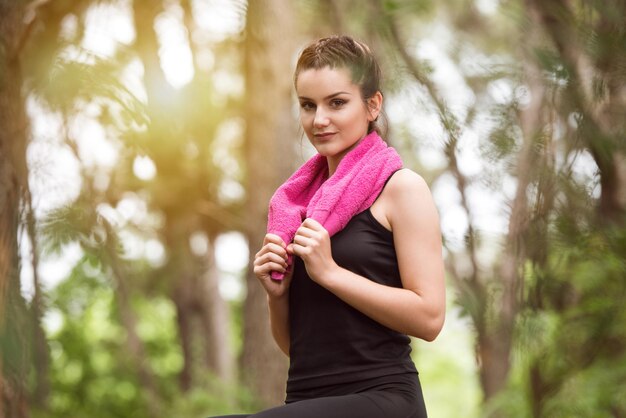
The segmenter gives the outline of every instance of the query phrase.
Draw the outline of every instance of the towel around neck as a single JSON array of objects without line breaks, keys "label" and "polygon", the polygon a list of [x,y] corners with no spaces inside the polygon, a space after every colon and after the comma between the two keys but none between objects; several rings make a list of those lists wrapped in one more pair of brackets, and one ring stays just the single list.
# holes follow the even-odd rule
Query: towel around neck
[{"label": "towel around neck", "polygon": [[[381,191],[388,177],[403,166],[401,158],[394,148],[387,145],[374,130],[367,135],[351,150],[343,157],[333,175],[328,178],[328,165],[326,157],[316,153],[276,190],[269,203],[267,232],[280,236],[286,245],[290,244],[303,220],[307,218],[315,219],[328,231],[331,236],[343,229],[353,216],[370,207]],[[281,280],[285,274],[275,271],[271,273],[272,279]],[[288,271],[293,263],[291,255],[288,261]]]}]

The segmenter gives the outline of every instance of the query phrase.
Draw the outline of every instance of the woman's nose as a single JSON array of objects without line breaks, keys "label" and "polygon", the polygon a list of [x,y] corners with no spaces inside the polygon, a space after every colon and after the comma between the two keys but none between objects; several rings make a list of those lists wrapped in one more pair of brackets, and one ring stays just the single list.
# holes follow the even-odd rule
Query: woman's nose
[{"label": "woman's nose", "polygon": [[329,123],[329,119],[324,109],[323,110],[321,106],[317,108],[315,115],[314,122],[314,126],[317,127],[323,127],[328,125]]}]

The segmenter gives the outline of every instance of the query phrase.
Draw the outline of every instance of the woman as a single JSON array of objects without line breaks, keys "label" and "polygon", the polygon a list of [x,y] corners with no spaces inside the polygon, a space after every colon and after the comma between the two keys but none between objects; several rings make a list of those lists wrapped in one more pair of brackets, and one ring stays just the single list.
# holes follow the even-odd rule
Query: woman
[{"label": "woman", "polygon": [[[428,341],[434,340],[443,326],[445,306],[444,273],[438,215],[426,182],[410,169],[394,169],[391,174],[375,175],[381,186],[364,203],[373,202],[367,209],[358,212],[331,234],[318,220],[306,216],[292,235],[268,232],[259,252],[255,255],[254,272],[267,293],[272,333],[277,345],[290,359],[286,404],[252,415],[237,415],[260,418],[305,417],[415,418],[427,417],[418,376],[410,355],[410,335]],[[293,80],[300,104],[300,121],[304,131],[324,163],[322,185],[304,187],[319,188],[341,176],[350,176],[350,167],[360,164],[367,168],[354,177],[371,175],[370,165],[389,172],[388,162],[373,163],[355,155],[369,143],[380,146],[377,125],[383,102],[378,64],[367,46],[346,36],[334,36],[313,42],[300,55]],[[338,199],[344,199],[355,192],[347,182]],[[391,148],[384,148],[385,153],[396,152]],[[276,210],[283,209],[274,201]]]}]

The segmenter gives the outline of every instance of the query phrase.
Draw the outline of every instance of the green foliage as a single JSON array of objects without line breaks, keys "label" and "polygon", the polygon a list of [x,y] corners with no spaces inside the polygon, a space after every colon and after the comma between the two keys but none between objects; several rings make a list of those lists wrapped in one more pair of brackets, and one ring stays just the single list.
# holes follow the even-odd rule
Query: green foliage
[{"label": "green foliage", "polygon": [[[54,319],[47,335],[52,359],[50,378],[53,390],[50,396],[48,408],[34,411],[34,417],[59,417],[148,417],[148,399],[137,374],[136,365],[128,353],[126,330],[119,324],[116,298],[105,270],[95,257],[87,255],[75,266],[68,278],[49,294],[49,311]],[[139,295],[132,301],[139,320],[137,330],[146,347],[146,357],[144,361],[154,373],[164,416],[193,417],[224,413],[234,410],[254,410],[256,403],[250,392],[234,384],[227,384],[210,375],[203,376],[188,393],[178,389],[178,377],[183,361],[177,334],[174,308],[169,300],[160,297],[148,298]]]},{"label": "green foliage", "polygon": [[145,106],[126,86],[122,80],[122,71],[124,67],[114,60],[100,58],[94,54],[83,50],[78,53],[82,56],[80,60],[72,60],[59,58],[49,70],[49,78],[39,87],[38,92],[51,108],[61,110],[67,114],[73,112],[80,103],[88,103],[94,100],[98,100],[117,104],[120,108],[120,116],[128,122],[132,121],[139,125],[145,125],[148,121]]},{"label": "green foliage", "polygon": [[474,351],[475,337],[469,323],[468,318],[460,316],[459,308],[450,297],[446,314],[446,323],[441,333],[434,342],[427,343],[420,341],[415,341],[413,345],[414,349],[413,358],[417,368],[429,416],[440,418],[459,418],[459,411],[463,411],[463,417],[468,418],[480,416],[481,404],[481,396]]},{"label": "green foliage", "polygon": [[512,377],[506,390],[490,403],[488,411],[495,410],[515,411],[509,417],[613,417],[616,411],[624,411],[623,394],[626,390],[626,330],[623,326],[626,321],[626,310],[622,302],[626,294],[626,262],[624,240],[626,229],[593,230],[576,228],[578,233],[574,235],[557,232],[551,236],[551,248],[547,271],[542,271],[535,266],[527,265],[528,294],[543,294],[542,300],[532,299],[521,316],[518,326],[517,345],[514,351],[515,365]]},{"label": "green foliage", "polygon": [[53,210],[47,214],[45,218],[41,220],[38,226],[39,232],[40,250],[44,256],[59,255],[64,246],[73,242],[93,242],[94,245],[101,244],[104,240],[104,231],[102,230],[98,233],[93,233],[94,226],[97,222],[94,212],[86,210],[84,206],[77,201]]},{"label": "green foliage", "polygon": [[222,415],[237,413],[252,413],[261,409],[260,403],[248,389],[240,385],[225,383],[211,376],[207,376],[199,381],[188,393],[181,394],[172,400],[172,404],[169,407],[171,415],[192,418],[201,416]]},{"label": "green foliage", "polygon": [[128,416],[128,411],[135,411],[146,408],[139,395],[137,377],[127,359],[123,345],[125,336],[123,330],[113,318],[113,292],[100,269],[94,267],[91,260],[84,258],[73,270],[69,278],[56,288],[50,296],[50,311],[56,313],[57,321],[61,322],[58,330],[49,336],[52,364],[50,380],[53,388],[49,402],[49,411],[41,411],[41,415],[74,417],[93,416]]},{"label": "green foliage", "polygon": [[[40,256],[56,257],[68,243],[78,242],[85,253],[69,276],[48,295],[46,306],[49,320],[48,341],[52,363],[49,377],[52,388],[47,409],[33,411],[34,417],[149,417],[150,394],[141,379],[138,365],[145,365],[154,375],[155,394],[163,416],[192,417],[257,409],[254,395],[234,382],[225,383],[199,366],[191,390],[179,390],[179,374],[184,363],[172,294],[181,279],[202,277],[202,261],[189,251],[189,237],[198,230],[212,238],[224,230],[239,228],[240,200],[230,205],[221,193],[224,180],[243,181],[241,97],[234,93],[220,93],[216,72],[241,78],[241,44],[236,38],[211,46],[191,29],[195,58],[203,53],[215,59],[211,69],[195,68],[194,80],[177,91],[167,84],[160,69],[143,61],[144,71],[163,91],[146,88],[147,101],[137,99],[127,87],[123,75],[132,60],[158,57],[157,44],[146,54],[135,47],[119,47],[114,57],[102,58],[80,47],[85,28],[84,12],[95,2],[44,2],[36,52],[26,64],[25,89],[69,121],[90,106],[98,107],[98,121],[120,148],[119,162],[105,174],[106,187],[93,187],[96,172],[83,167],[83,189],[79,199],[49,213],[38,223]],[[622,302],[626,294],[626,230],[607,226],[597,217],[599,174],[580,179],[569,161],[592,148],[605,159],[624,149],[623,120],[616,118],[614,136],[597,128],[572,90],[575,76],[560,50],[538,34],[542,29],[527,16],[526,2],[500,1],[501,9],[492,17],[479,13],[475,1],[383,0],[376,2],[336,2],[335,20],[343,31],[373,39],[378,54],[390,70],[394,92],[417,88],[396,48],[391,24],[396,24],[409,56],[417,55],[418,39],[443,26],[451,41],[446,53],[476,100],[465,109],[446,109],[439,114],[444,137],[474,128],[483,135],[478,144],[482,170],[470,183],[486,183],[490,192],[501,194],[505,178],[515,180],[517,159],[524,137],[519,115],[526,109],[517,97],[496,106],[489,96],[490,83],[500,80],[513,88],[525,87],[523,60],[540,67],[537,80],[547,91],[541,116],[551,116],[537,126],[528,188],[530,232],[519,243],[526,251],[521,267],[524,282],[519,294],[522,304],[515,331],[512,358],[513,367],[506,388],[484,406],[484,416],[504,410],[507,417],[609,417],[626,413],[626,346],[626,315]],[[432,417],[478,416],[480,397],[474,342],[467,323],[454,321],[434,345],[419,346],[416,359]],[[601,76],[594,79],[594,100],[601,102],[614,81],[623,82],[626,68],[624,14],[617,1],[578,1],[569,24]],[[457,303],[476,328],[487,329],[498,320],[497,302],[503,286],[496,275],[479,271],[477,283],[459,280]],[[30,328],[21,305],[12,313],[11,336],[2,335],[3,368],[16,376],[24,372],[20,330]],[[164,245],[164,265],[155,266],[142,259],[124,259],[124,233],[136,233],[144,242],[148,237]],[[128,333],[121,321],[120,275],[123,279],[146,359],[139,363],[129,352]],[[99,204],[113,208],[130,195],[146,205],[145,217],[113,223],[96,209]],[[141,180],[133,174],[133,164],[136,156],[148,156],[156,167],[156,180]],[[230,328],[235,352],[240,352],[243,302],[233,303]],[[78,19],[76,34],[69,42],[58,37],[64,17],[71,15]],[[435,76],[437,61],[414,60],[424,80]],[[426,92],[412,111],[427,113],[434,107]],[[138,21],[135,29],[146,37],[154,31],[154,21]],[[409,125],[396,127],[407,132],[407,142],[426,135]],[[553,205],[541,213],[547,190],[554,193]],[[327,7],[320,7],[313,21],[329,20]],[[623,107],[609,108],[604,116],[623,115]],[[475,231],[476,246],[482,231]],[[489,129],[478,126],[486,119]],[[149,4],[135,0],[135,7]]]},{"label": "green foliage", "polygon": [[[17,391],[23,391],[25,384],[24,377],[28,375],[31,365],[32,335],[27,332],[32,329],[32,319],[26,302],[20,292],[16,269],[8,273],[6,280],[3,299],[0,303],[0,361],[2,365],[2,378]],[[2,408],[5,405],[3,400]]]}]

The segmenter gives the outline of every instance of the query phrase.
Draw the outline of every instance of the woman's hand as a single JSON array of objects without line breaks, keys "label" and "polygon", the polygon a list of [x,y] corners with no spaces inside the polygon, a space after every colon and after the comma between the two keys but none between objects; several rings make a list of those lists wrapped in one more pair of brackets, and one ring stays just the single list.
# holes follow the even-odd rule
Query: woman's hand
[{"label": "woman's hand", "polygon": [[290,272],[286,274],[282,280],[274,280],[270,277],[271,271],[277,271],[282,273],[286,273],[287,263],[287,254],[286,245],[282,239],[277,235],[269,233],[264,236],[263,246],[255,256],[254,263],[254,273],[264,288],[270,299],[279,299],[287,294],[293,273],[293,265]]},{"label": "woman's hand", "polygon": [[297,231],[293,241],[287,248],[288,252],[296,255],[303,259],[309,277],[316,282],[321,285],[330,277],[332,271],[338,266],[332,257],[330,238],[328,231],[318,222],[311,218],[306,218]]}]

